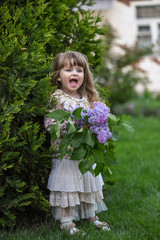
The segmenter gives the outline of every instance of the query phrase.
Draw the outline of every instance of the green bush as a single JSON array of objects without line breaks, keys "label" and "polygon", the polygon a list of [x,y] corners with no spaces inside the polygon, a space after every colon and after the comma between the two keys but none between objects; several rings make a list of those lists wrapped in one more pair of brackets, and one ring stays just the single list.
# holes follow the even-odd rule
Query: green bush
[{"label": "green bush", "polygon": [[46,187],[50,169],[50,164],[51,154],[49,151],[49,137],[43,127],[43,118],[49,98],[53,89],[50,84],[50,74],[52,62],[57,53],[71,49],[85,53],[88,57],[92,68],[95,69],[100,63],[102,59],[103,49],[100,39],[95,40],[95,35],[104,33],[104,29],[99,27],[100,16],[95,17],[88,11],[82,10],[81,5],[83,4],[90,5],[92,1],[82,0],[46,1],[48,0],[24,1],[14,0],[8,1],[2,0],[0,8],[0,162],[0,225],[3,227],[10,227],[18,223],[34,219],[42,220],[48,211],[48,193]]}]

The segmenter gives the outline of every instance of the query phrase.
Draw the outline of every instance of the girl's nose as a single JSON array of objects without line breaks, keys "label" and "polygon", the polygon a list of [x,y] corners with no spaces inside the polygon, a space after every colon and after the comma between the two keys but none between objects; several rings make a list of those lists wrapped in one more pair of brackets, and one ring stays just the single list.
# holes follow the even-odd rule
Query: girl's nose
[{"label": "girl's nose", "polygon": [[74,69],[72,74],[74,75],[77,75],[77,71],[75,70]]}]

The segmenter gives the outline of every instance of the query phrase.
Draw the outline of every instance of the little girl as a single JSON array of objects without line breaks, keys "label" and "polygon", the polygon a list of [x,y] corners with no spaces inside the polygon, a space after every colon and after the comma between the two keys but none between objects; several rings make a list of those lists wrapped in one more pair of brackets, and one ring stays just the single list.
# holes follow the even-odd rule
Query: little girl
[{"label": "little girl", "polygon": [[[81,219],[87,219],[100,229],[107,230],[111,230],[108,224],[104,222],[100,222],[98,217],[94,214],[107,210],[106,206],[102,200],[103,196],[102,190],[103,182],[101,175],[94,177],[89,171],[83,175],[81,173],[78,167],[79,161],[70,160],[68,156],[64,157],[61,161],[59,158],[58,147],[61,139],[59,139],[53,143],[57,152],[52,161],[53,165],[48,182],[48,188],[50,191],[50,198],[49,200],[53,215],[56,220],[60,220],[61,224],[60,227],[69,231],[70,234],[73,234],[80,231],[80,230],[76,228],[74,221]],[[58,109],[62,109],[70,111],[76,108],[77,106],[87,108],[92,107],[94,101],[98,101],[98,95],[96,90],[95,90],[91,73],[89,69],[88,62],[86,56],[80,53],[73,51],[58,54],[55,59],[53,65],[53,71],[52,84],[58,88],[51,96],[57,100],[56,108],[52,109],[51,111]],[[44,122],[46,130],[49,130],[51,125],[56,122],[52,119],[45,117]],[[61,135],[63,136],[66,132],[66,123],[61,124]]]}]

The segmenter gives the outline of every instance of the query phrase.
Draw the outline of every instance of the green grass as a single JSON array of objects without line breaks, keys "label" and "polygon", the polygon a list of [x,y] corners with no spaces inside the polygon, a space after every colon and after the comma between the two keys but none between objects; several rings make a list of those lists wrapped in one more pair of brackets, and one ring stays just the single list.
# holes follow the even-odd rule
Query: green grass
[{"label": "green grass", "polygon": [[160,118],[148,118],[140,117],[133,120],[136,132],[134,136],[127,133],[122,130],[120,133],[120,140],[116,147],[116,153],[118,161],[117,164],[112,166],[113,175],[118,180],[114,186],[107,186],[104,192],[105,202],[108,207],[108,211],[99,215],[100,219],[109,223],[111,227],[111,232],[104,232],[96,230],[93,226],[81,220],[77,225],[80,229],[83,229],[86,233],[85,237],[71,236],[64,231],[61,231],[57,222],[51,221],[40,226],[34,229],[17,229],[16,231],[0,232],[0,239],[7,240],[54,240],[80,239],[97,240],[105,239],[114,240],[159,240],[160,238]]}]

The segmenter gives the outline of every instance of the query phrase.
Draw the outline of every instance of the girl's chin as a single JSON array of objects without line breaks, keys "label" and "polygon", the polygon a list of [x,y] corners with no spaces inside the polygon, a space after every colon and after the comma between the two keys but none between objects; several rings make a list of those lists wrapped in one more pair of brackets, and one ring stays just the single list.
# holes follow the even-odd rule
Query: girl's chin
[{"label": "girl's chin", "polygon": [[76,84],[72,85],[74,84],[70,84],[69,87],[72,89],[78,88],[78,85]]},{"label": "girl's chin", "polygon": [[74,86],[70,85],[69,88],[70,90],[74,90],[73,91],[78,89],[80,87],[78,85]]},{"label": "girl's chin", "polygon": [[69,88],[71,89],[62,89],[63,91],[69,94],[72,94],[77,93],[77,89],[73,88]]},{"label": "girl's chin", "polygon": [[76,84],[70,84],[70,87],[73,88],[77,88],[78,85]]}]

